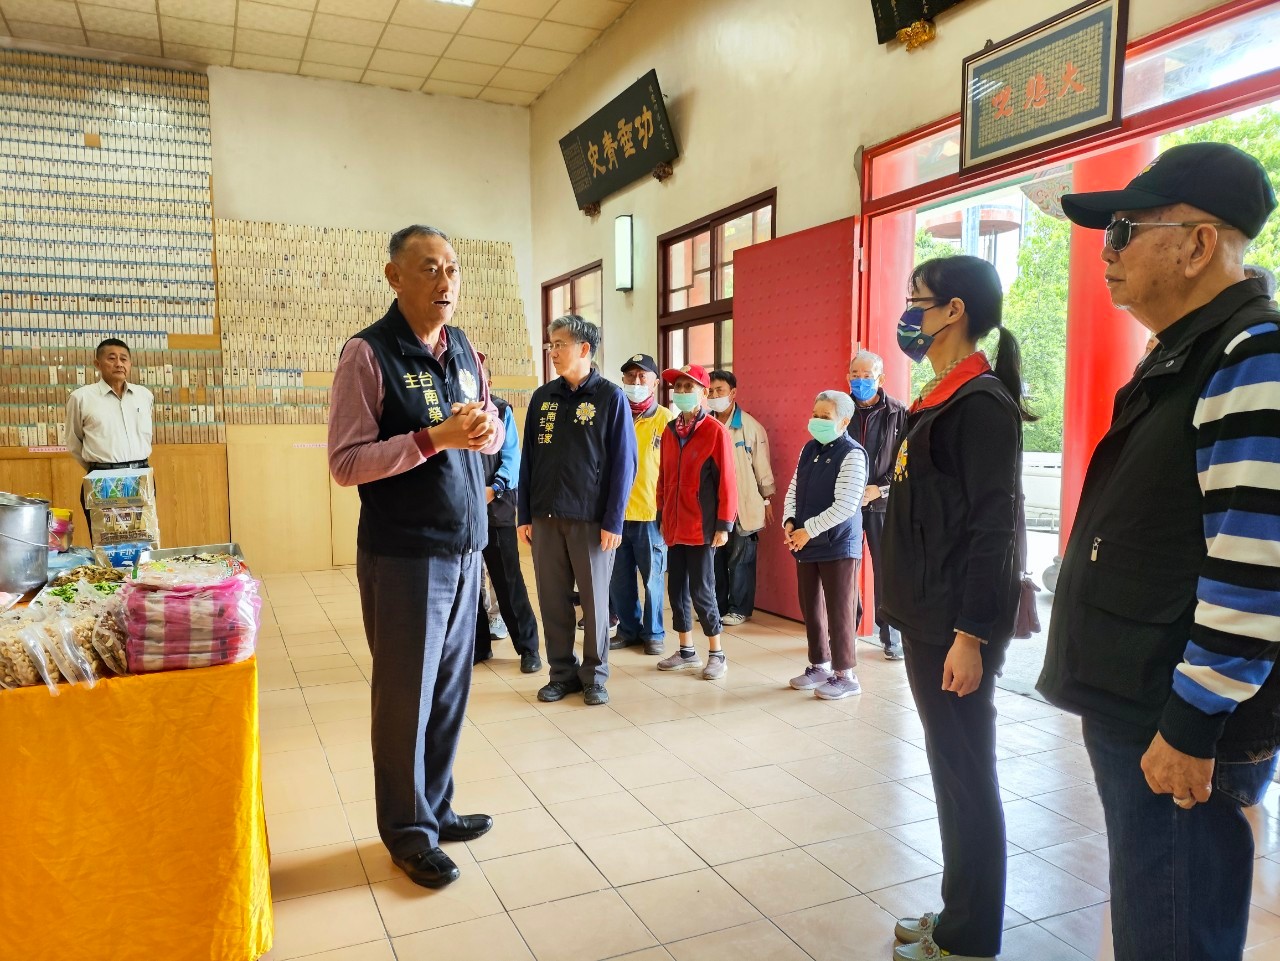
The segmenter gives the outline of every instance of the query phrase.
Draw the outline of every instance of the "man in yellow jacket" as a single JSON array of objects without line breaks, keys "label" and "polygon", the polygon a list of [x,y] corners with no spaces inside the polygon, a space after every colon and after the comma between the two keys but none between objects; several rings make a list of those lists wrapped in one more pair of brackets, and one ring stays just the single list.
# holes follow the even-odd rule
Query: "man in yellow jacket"
[{"label": "man in yellow jacket", "polygon": [[619,619],[617,634],[610,643],[611,650],[643,642],[646,654],[661,655],[664,650],[663,600],[666,565],[666,547],[657,524],[656,491],[659,476],[661,439],[663,431],[673,416],[669,409],[658,403],[655,396],[658,368],[653,358],[646,354],[635,354],[622,365],[623,389],[630,404],[637,443],[638,469],[625,512],[621,544],[617,551],[610,588],[611,606]]},{"label": "man in yellow jacket", "polygon": [[763,426],[737,404],[737,378],[731,371],[711,370],[707,405],[723,426],[729,431],[733,445],[738,497],[738,516],[726,547],[716,552],[715,565],[717,601],[724,626],[735,627],[749,619],[754,611],[758,531],[773,522],[773,512],[770,500],[776,489],[770,462],[768,439]]}]

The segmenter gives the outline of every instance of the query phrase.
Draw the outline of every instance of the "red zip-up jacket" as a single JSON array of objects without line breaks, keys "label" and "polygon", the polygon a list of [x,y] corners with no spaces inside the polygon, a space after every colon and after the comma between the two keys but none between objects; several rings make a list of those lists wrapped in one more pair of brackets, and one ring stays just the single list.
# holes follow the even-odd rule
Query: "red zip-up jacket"
[{"label": "red zip-up jacket", "polygon": [[676,431],[677,419],[671,421],[662,433],[660,471],[656,494],[656,502],[662,536],[667,545],[701,546],[710,544],[716,531],[731,531],[737,512],[737,493],[735,469],[730,434],[716,419],[703,413],[683,446]]}]

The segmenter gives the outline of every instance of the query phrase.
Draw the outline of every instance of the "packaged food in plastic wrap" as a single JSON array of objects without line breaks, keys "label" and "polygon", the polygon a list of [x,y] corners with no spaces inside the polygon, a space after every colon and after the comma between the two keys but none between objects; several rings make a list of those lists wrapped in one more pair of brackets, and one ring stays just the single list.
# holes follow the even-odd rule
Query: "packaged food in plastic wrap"
[{"label": "packaged food in plastic wrap", "polygon": [[89,508],[88,517],[95,544],[105,546],[116,544],[146,542],[159,543],[159,527],[157,511],[154,505],[119,504],[109,501],[101,505]]},{"label": "packaged food in plastic wrap", "polygon": [[155,505],[153,474],[150,468],[136,469],[113,469],[92,471],[84,478],[82,491],[86,508],[105,506],[105,502],[116,502],[110,506],[122,506],[126,504],[143,505]]},{"label": "packaged food in plastic wrap", "polygon": [[26,665],[20,667],[15,658],[15,666],[19,670],[20,678],[29,678],[33,671],[37,679],[25,681],[22,686],[33,686],[41,681],[45,683],[53,696],[59,696],[58,681],[60,676],[56,667],[49,662],[45,642],[47,636],[41,624],[29,624],[17,632],[16,637],[20,647],[20,654],[25,655]]},{"label": "packaged food in plastic wrap", "polygon": [[123,624],[129,637],[126,643],[127,667],[132,674],[213,666],[246,660],[254,653],[261,603],[256,583],[234,557],[210,563],[173,559],[142,564],[120,593],[124,608]]},{"label": "packaged food in plastic wrap", "polygon": [[128,674],[126,647],[127,635],[121,621],[123,614],[123,603],[116,598],[99,613],[94,620],[91,644],[108,671],[117,675]]},{"label": "packaged food in plastic wrap", "polygon": [[96,676],[91,664],[81,653],[75,643],[72,622],[66,618],[59,617],[42,623],[44,648],[51,666],[56,668],[61,677],[70,683],[82,685],[92,688],[96,685]]},{"label": "packaged food in plastic wrap", "polygon": [[98,545],[98,549],[102,552],[110,565],[114,567],[132,567],[136,562],[138,557],[143,551],[155,548],[157,545],[155,541],[143,540],[145,541]]}]

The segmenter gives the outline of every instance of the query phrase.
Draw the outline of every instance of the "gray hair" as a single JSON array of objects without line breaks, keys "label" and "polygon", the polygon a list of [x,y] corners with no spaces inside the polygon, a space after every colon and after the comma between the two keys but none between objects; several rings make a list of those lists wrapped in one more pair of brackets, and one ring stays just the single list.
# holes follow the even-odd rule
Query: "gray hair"
[{"label": "gray hair", "polygon": [[1245,264],[1244,269],[1246,277],[1252,279],[1259,280],[1263,282],[1268,298],[1275,298],[1277,287],[1277,279],[1274,273],[1261,265],[1251,264]]},{"label": "gray hair", "polygon": [[548,336],[549,340],[558,331],[564,331],[572,338],[575,343],[587,343],[590,347],[590,356],[595,357],[600,341],[600,332],[598,326],[578,315],[572,314],[567,314],[552,321],[548,327]]},{"label": "gray hair", "polygon": [[860,360],[866,360],[871,362],[873,377],[877,378],[882,376],[884,371],[884,365],[883,358],[879,355],[866,349],[859,349],[850,361],[851,365]]},{"label": "gray hair", "polygon": [[835,407],[838,421],[852,418],[855,412],[855,405],[853,399],[848,393],[832,390],[824,390],[817,395],[815,402],[822,401],[831,402]]},{"label": "gray hair", "polygon": [[432,226],[421,224],[413,224],[399,230],[392,234],[388,246],[389,258],[394,262],[410,240],[416,237],[426,237],[433,236],[438,237],[448,243],[450,239],[444,232]]}]

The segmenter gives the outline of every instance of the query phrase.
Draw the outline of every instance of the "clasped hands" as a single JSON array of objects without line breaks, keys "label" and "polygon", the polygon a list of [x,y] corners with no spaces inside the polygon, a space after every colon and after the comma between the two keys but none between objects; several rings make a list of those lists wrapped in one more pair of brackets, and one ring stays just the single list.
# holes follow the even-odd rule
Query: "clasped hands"
[{"label": "clasped hands", "polygon": [[432,443],[437,450],[448,449],[458,449],[480,451],[492,441],[497,429],[495,420],[487,413],[482,402],[452,403],[451,416],[429,430]]}]

